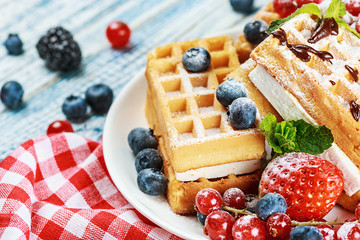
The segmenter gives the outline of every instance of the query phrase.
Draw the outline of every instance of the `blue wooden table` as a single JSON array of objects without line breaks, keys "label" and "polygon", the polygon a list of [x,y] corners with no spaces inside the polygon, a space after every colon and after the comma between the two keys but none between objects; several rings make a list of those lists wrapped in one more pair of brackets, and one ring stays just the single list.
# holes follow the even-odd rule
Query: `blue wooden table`
[{"label": "blue wooden table", "polygon": [[[87,0],[0,0],[0,43],[5,42],[8,33],[18,33],[24,44],[24,53],[19,56],[9,56],[4,46],[0,46],[0,88],[6,81],[15,80],[21,83],[25,91],[22,105],[15,110],[8,110],[0,102],[0,161],[26,140],[46,134],[46,129],[52,121],[66,119],[61,110],[61,106],[65,98],[71,94],[84,97],[85,90],[96,83],[103,83],[109,85],[117,96],[123,88],[139,70],[144,68],[146,61],[146,53],[157,46],[179,40],[186,40],[198,38],[213,32],[220,32],[226,29],[240,25],[247,16],[233,11],[228,0]],[[66,73],[54,72],[48,70],[38,55],[35,46],[40,37],[50,28],[55,26],[62,26],[71,31],[81,48],[83,56],[82,66],[78,70]],[[118,50],[112,49],[105,36],[105,29],[112,20],[121,20],[127,23],[132,31],[130,43],[125,48]],[[96,116],[92,115],[86,122],[73,124],[75,132],[96,141],[101,137],[105,118],[103,115]],[[263,5],[265,0],[254,1],[256,7]]]}]

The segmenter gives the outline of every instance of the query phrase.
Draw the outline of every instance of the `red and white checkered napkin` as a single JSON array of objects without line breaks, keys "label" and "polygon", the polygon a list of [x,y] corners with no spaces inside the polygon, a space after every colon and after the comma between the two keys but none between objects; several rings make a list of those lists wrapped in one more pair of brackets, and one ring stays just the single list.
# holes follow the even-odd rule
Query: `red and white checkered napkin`
[{"label": "red and white checkered napkin", "polygon": [[98,142],[92,141],[72,133],[65,133],[42,137],[27,141],[0,163],[0,239],[140,239],[179,239],[179,238],[158,227],[148,220],[132,207],[115,187],[111,181],[104,162],[102,147]]}]

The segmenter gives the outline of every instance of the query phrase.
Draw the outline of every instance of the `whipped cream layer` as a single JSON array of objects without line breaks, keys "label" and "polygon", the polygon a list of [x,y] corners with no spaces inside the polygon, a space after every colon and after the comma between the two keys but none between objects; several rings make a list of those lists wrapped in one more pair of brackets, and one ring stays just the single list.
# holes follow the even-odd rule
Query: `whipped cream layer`
[{"label": "whipped cream layer", "polygon": [[260,169],[261,159],[256,159],[254,160],[249,160],[237,162],[229,163],[213,166],[200,168],[183,172],[175,172],[176,179],[180,181],[194,181],[202,177],[209,179],[216,178],[224,177],[230,174],[241,175],[251,173],[259,169]]},{"label": "whipped cream layer", "polygon": [[[286,90],[268,73],[264,67],[258,65],[249,75],[250,79],[254,84],[262,93],[285,120],[297,120],[302,119],[309,123],[318,125],[316,121],[309,115],[294,96]],[[331,162],[339,168],[343,172],[344,178],[344,190],[347,195],[351,196],[360,190],[360,178],[359,171],[355,164],[350,159],[334,142],[331,148],[318,156]]]}]

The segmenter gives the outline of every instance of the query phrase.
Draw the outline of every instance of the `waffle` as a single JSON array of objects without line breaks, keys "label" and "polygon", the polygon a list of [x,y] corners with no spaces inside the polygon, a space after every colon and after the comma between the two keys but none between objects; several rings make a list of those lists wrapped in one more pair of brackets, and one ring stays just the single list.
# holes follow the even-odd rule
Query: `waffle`
[{"label": "waffle", "polygon": [[[157,48],[148,54],[146,76],[148,83],[146,110],[146,115],[150,128],[154,129],[155,134],[159,139],[159,148],[164,160],[164,171],[169,182],[167,193],[168,200],[173,211],[180,214],[189,214],[194,213],[194,199],[197,192],[201,189],[211,187],[223,192],[230,187],[239,187],[246,192],[256,192],[259,179],[259,172],[252,173],[241,176],[230,175],[217,179],[211,179],[201,178],[195,181],[181,181],[177,180],[176,174],[196,169],[249,160],[260,159],[264,153],[264,136],[258,128],[260,115],[256,120],[255,127],[244,130],[234,130],[227,120],[227,110],[216,100],[215,93],[218,86],[225,80],[227,75],[240,66],[232,39],[229,35],[183,42],[176,42]],[[203,47],[208,50],[211,56],[211,65],[207,71],[200,73],[190,73],[185,70],[182,64],[182,56],[188,49],[198,46]]]},{"label": "waffle", "polygon": [[[238,54],[239,60],[242,63],[246,61],[249,57],[251,52],[257,45],[258,44],[252,44],[248,42],[244,36],[244,34],[240,34],[236,42],[236,49]],[[272,2],[269,2],[266,6],[261,9],[254,15],[253,19],[259,20],[263,20],[265,22],[269,25],[271,21],[277,20],[281,17],[274,11]]]},{"label": "waffle", "polygon": [[[313,44],[308,43],[308,40],[315,29],[317,25],[316,19],[312,19],[309,14],[302,14],[285,23],[282,27],[287,35],[288,42],[291,44],[302,44],[310,46],[317,50],[330,52],[334,58],[330,62],[321,60],[318,56],[311,54],[311,58],[309,62],[304,62],[290,51],[288,47],[279,44],[279,40],[272,36],[270,36],[261,43],[251,54],[252,59],[266,70],[280,85],[285,90],[298,101],[308,116],[309,115],[315,124],[324,125],[332,131],[336,145],[344,152],[358,168],[360,165],[360,122],[351,111],[349,106],[353,103],[360,104],[360,88],[359,84],[345,67],[346,65],[350,66],[354,69],[360,69],[360,40],[354,35],[343,28],[339,28],[339,32],[337,36],[331,35]],[[354,203],[350,203],[349,197],[343,196],[339,203],[349,209],[353,210],[354,204],[360,200],[360,192],[357,192],[352,198]],[[277,109],[281,113],[281,109]]]}]

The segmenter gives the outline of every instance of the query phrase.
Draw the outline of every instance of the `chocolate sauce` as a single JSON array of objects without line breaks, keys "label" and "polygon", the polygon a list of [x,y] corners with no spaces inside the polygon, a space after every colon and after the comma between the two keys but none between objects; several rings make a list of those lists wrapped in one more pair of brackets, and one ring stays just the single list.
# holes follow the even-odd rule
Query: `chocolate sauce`
[{"label": "chocolate sauce", "polygon": [[350,109],[354,119],[358,122],[359,121],[360,113],[359,111],[360,109],[359,109],[360,107],[355,101],[351,101],[350,104]]},{"label": "chocolate sauce", "polygon": [[318,51],[315,49],[309,46],[300,44],[289,44],[287,40],[286,32],[281,28],[279,30],[272,33],[273,36],[279,40],[281,45],[285,45],[301,60],[305,62],[309,62],[311,59],[311,55],[310,57],[309,52],[313,53],[314,54],[324,61],[325,60],[330,62],[332,64],[331,59],[335,58],[328,52],[326,51]]},{"label": "chocolate sauce", "polygon": [[359,73],[357,69],[353,69],[353,68],[347,65],[345,65],[345,67],[349,72],[350,74],[353,78],[356,83],[358,80],[358,75]]},{"label": "chocolate sauce", "polygon": [[312,35],[308,40],[309,43],[315,43],[324,38],[329,36],[330,35],[338,35],[339,30],[337,22],[333,19],[335,18],[324,18],[321,22],[317,29],[316,29]]},{"label": "chocolate sauce", "polygon": [[331,80],[329,80],[332,85],[335,85],[337,83],[335,81]]}]

